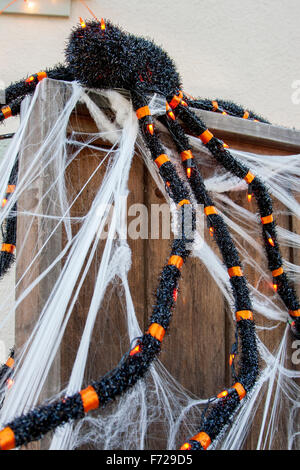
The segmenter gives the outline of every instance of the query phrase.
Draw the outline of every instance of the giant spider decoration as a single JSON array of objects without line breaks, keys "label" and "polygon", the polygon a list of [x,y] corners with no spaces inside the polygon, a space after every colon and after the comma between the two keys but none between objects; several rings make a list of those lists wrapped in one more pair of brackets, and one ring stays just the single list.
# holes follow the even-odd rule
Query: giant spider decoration
[{"label": "giant spider decoration", "polygon": [[[19,113],[22,100],[27,94],[32,94],[40,81],[46,77],[57,80],[76,81],[90,88],[121,88],[129,91],[143,137],[171,197],[180,208],[183,226],[185,208],[193,209],[190,199],[189,189],[194,195],[197,203],[203,204],[208,226],[213,234],[227,268],[235,301],[237,335],[241,342],[241,358],[238,374],[233,369],[234,385],[217,395],[217,399],[204,419],[197,435],[189,439],[180,449],[186,450],[207,449],[230,419],[241,402],[254,386],[259,372],[254,322],[250,297],[239,256],[224,221],[218,213],[206,189],[199,169],[194,160],[188,138],[179,121],[183,123],[190,133],[198,137],[215,158],[225,169],[248,183],[250,192],[256,199],[262,223],[262,235],[268,260],[268,266],[276,282],[277,291],[287,308],[290,318],[289,323],[294,334],[300,335],[300,304],[282,267],[282,261],[277,240],[271,199],[263,183],[242,163],[233,157],[225,144],[211,133],[201,119],[192,111],[192,107],[230,114],[238,117],[267,122],[259,116],[227,101],[195,100],[181,92],[181,81],[174,64],[167,54],[152,42],[124,32],[110,22],[92,20],[80,25],[72,31],[66,50],[66,66],[60,65],[52,69],[32,75],[26,79],[11,85],[5,90],[7,103],[0,111],[0,121]],[[8,449],[39,439],[42,435],[71,420],[81,418],[90,410],[103,407],[115,397],[125,392],[143,376],[160,351],[163,338],[168,328],[181,274],[181,268],[189,254],[189,244],[193,240],[184,226],[182,239],[174,239],[168,263],[163,268],[156,296],[156,302],[149,323],[149,328],[113,371],[78,393],[47,405],[41,406],[13,420],[0,433],[0,449]],[[162,118],[180,154],[189,187],[180,179],[173,165],[164,151],[148,106],[149,95],[156,93],[166,98],[166,115]],[[15,245],[15,219],[7,226],[1,253],[1,276],[5,273],[12,262]],[[15,165],[7,191],[7,198],[16,185],[17,165]]]}]

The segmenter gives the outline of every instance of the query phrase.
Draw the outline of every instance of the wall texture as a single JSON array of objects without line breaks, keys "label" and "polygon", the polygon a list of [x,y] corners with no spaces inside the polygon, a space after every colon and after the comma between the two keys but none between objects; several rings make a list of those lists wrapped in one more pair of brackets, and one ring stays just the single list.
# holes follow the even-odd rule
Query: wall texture
[{"label": "wall texture", "polygon": [[[173,57],[181,74],[185,91],[195,96],[231,99],[263,115],[275,124],[300,129],[300,95],[295,87],[300,90],[300,73],[299,66],[300,32],[299,24],[300,10],[300,0],[208,0],[204,2],[199,0],[164,0],[160,1],[138,0],[85,0],[98,17],[109,18],[127,30],[140,35],[151,37]],[[67,18],[43,17],[2,14],[0,18],[1,47],[0,52],[0,81],[7,85],[30,74],[52,66],[64,59],[63,52],[70,29],[77,23],[79,16],[90,18],[89,13],[79,0],[72,0],[71,16]],[[0,356],[5,355],[9,346],[13,343],[13,322],[0,335]],[[5,122],[0,132],[11,132],[18,124],[18,118]],[[10,284],[2,283],[0,294],[8,290]],[[5,336],[6,352],[2,348],[1,341]]]}]

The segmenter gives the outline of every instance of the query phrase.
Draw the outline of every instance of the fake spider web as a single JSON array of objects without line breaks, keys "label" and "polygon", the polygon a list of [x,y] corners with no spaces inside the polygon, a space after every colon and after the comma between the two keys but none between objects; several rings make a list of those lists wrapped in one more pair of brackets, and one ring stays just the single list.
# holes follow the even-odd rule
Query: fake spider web
[{"label": "fake spider web", "polygon": [[[10,315],[31,313],[34,319],[25,344],[16,354],[16,369],[12,377],[14,385],[7,391],[1,412],[2,425],[42,402],[75,393],[92,380],[116,367],[106,344],[119,351],[119,360],[135,339],[143,334],[128,279],[134,256],[128,243],[125,213],[129,196],[128,183],[133,158],[142,158],[156,184],[170,205],[174,230],[177,224],[175,205],[170,199],[139,135],[137,120],[127,97],[116,91],[92,92],[108,103],[105,110],[96,105],[90,93],[77,84],[44,80],[38,87],[33,97],[27,97],[22,104],[21,124],[1,163],[0,184],[3,198],[13,165],[20,154],[19,180],[15,191],[0,214],[2,224],[14,205],[18,202],[18,225],[22,226],[24,238],[18,241],[16,266],[17,276],[16,291],[1,299],[1,309],[5,308],[11,296],[15,296],[15,309]],[[275,296],[260,287],[270,282],[256,215],[238,204],[226,194],[245,190],[244,183],[215,166],[208,153],[195,138],[190,138],[199,166],[215,171],[205,182],[229,228],[240,253],[243,265],[252,268],[257,274],[254,281],[249,284],[256,321],[261,367],[257,384],[233,418],[231,426],[226,428],[210,448],[241,449],[259,408],[262,412],[254,448],[299,448],[299,372],[290,363],[291,348],[289,329],[284,327],[287,317],[286,311]],[[187,437],[195,434],[209,397],[199,397],[186,390],[158,359],[145,378],[112,405],[87,415],[81,421],[62,426],[44,439],[43,446],[52,449],[94,448],[99,449],[145,449],[154,445],[159,448],[178,449]],[[299,219],[300,207],[298,202],[300,165],[298,156],[262,156],[231,150],[233,155],[244,161],[268,184],[271,195],[281,203],[282,211]],[[204,238],[200,227],[195,239],[192,256],[201,260],[230,306],[234,303],[226,270],[218,254]],[[92,270],[95,279],[83,315],[79,316],[77,338],[73,344],[66,344],[65,337],[76,311],[82,307],[79,303],[81,289],[88,282]],[[72,131],[70,118],[75,106],[84,102],[97,129],[96,133]],[[84,153],[87,163],[93,160],[94,169],[79,189],[67,180],[68,170]],[[295,251],[300,248],[300,236],[285,228],[278,227],[279,244]],[[270,351],[264,343],[264,335],[274,329],[282,329],[281,339]],[[149,103],[154,117],[165,113],[165,101],[155,95]],[[294,283],[299,283],[300,267],[285,259],[284,266]],[[95,182],[99,183],[92,204],[86,208],[81,197]],[[57,384],[53,379],[61,365],[62,355],[71,373]],[[179,174],[184,180],[184,175],[175,153],[168,147],[166,152],[175,164]],[[279,444],[275,437],[279,425],[286,429],[287,441]],[[102,364],[93,364],[92,350],[96,350]],[[124,317],[118,320],[113,314],[117,304]],[[72,211],[77,203],[80,216],[72,217]],[[105,208],[111,204],[115,207],[111,215]],[[109,235],[103,242],[101,235],[106,229]],[[234,319],[233,307],[230,320]],[[99,147],[99,141],[107,143]]]}]

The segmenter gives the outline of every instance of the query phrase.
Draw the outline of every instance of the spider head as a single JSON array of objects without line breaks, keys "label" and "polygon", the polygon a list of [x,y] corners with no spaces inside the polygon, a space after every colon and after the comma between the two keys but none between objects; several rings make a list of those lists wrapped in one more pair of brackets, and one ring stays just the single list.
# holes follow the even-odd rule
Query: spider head
[{"label": "spider head", "polygon": [[96,88],[117,87],[122,87],[124,84],[124,74],[122,73],[128,35],[115,26],[110,22],[106,20],[99,20],[85,21],[80,18],[80,25],[73,30],[66,48],[66,59],[73,75],[81,84]]}]

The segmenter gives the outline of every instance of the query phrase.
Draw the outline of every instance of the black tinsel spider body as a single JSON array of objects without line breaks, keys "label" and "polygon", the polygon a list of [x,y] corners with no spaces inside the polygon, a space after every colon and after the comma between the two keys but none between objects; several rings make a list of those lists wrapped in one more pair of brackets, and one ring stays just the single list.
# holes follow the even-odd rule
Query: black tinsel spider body
[{"label": "black tinsel spider body", "polygon": [[[58,80],[77,81],[82,85],[91,88],[121,88],[129,91],[145,143],[171,197],[177,205],[182,218],[183,236],[173,241],[170,256],[162,271],[148,329],[115,369],[76,394],[50,404],[41,406],[10,422],[0,433],[0,448],[7,449],[38,439],[47,432],[68,421],[79,418],[92,409],[104,406],[117,396],[125,392],[145,375],[151,363],[159,353],[164,336],[168,329],[176,299],[181,270],[189,255],[191,232],[185,225],[185,208],[193,208],[190,196],[192,192],[198,204],[203,204],[208,227],[213,234],[230,278],[236,315],[236,341],[232,348],[231,361],[240,352],[239,371],[232,370],[234,383],[231,387],[217,395],[208,413],[204,416],[198,433],[181,447],[186,450],[207,449],[230,421],[241,402],[255,385],[259,372],[254,320],[248,287],[237,251],[226,225],[213,204],[193,155],[188,137],[179,121],[185,125],[189,132],[199,138],[220,165],[236,176],[246,181],[250,192],[256,199],[262,225],[262,235],[270,269],[277,284],[277,291],[288,310],[292,331],[298,335],[300,331],[300,303],[282,267],[282,260],[278,245],[271,199],[265,186],[242,162],[234,158],[221,140],[217,139],[207,128],[204,122],[194,113],[192,108],[199,108],[264,122],[263,118],[229,101],[195,100],[181,91],[181,81],[173,61],[162,49],[149,40],[126,33],[110,22],[100,22],[93,20],[80,25],[72,31],[66,50],[66,64],[33,75],[6,88],[7,104],[0,109],[0,121],[19,113],[23,98],[34,91],[39,82],[46,77]],[[187,180],[182,180],[164,150],[148,105],[149,96],[156,92],[166,99],[166,115],[159,119],[168,129],[180,156]],[[11,223],[1,252],[0,265],[0,277],[5,274],[12,262],[15,236]],[[16,173],[18,167],[16,162],[11,180],[13,184],[17,183]],[[10,217],[16,225],[16,205]]]},{"label": "black tinsel spider body", "polygon": [[105,30],[100,30],[98,22],[86,23],[86,28],[78,27],[72,32],[66,50],[66,60],[73,75],[80,83],[92,88],[121,88],[133,91],[148,93],[156,92],[167,96],[180,87],[180,77],[171,58],[163,50],[150,40],[138,37],[124,32],[109,22],[106,22]]}]

